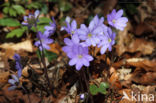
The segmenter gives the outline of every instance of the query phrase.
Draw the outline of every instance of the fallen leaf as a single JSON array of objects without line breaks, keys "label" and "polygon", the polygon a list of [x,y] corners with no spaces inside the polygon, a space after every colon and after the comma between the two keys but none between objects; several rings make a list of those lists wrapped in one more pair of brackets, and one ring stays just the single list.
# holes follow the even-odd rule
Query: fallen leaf
[{"label": "fallen leaf", "polygon": [[132,74],[131,81],[133,81],[133,82],[145,85],[156,85],[156,73],[154,72],[148,72],[144,73],[144,71],[140,70],[140,68],[137,69],[139,70],[137,70]]},{"label": "fallen leaf", "polygon": [[[112,67],[110,69],[111,73],[110,71],[111,74],[111,78],[110,76],[109,81],[113,88],[116,88],[121,89],[122,87],[119,81],[119,76],[116,70]],[[113,71],[113,72],[112,73],[112,71]]]},{"label": "fallen leaf", "polygon": [[0,84],[3,83],[7,83],[8,82],[8,78],[10,73],[8,71],[6,72],[1,72],[0,75]]},{"label": "fallen leaf", "polygon": [[61,48],[59,44],[57,43],[53,43],[51,44],[50,45],[51,49],[48,51],[54,52],[52,53],[60,54],[61,50]]},{"label": "fallen leaf", "polygon": [[133,35],[128,32],[132,27],[130,23],[128,21],[128,23],[125,29],[123,30],[125,31],[119,31],[118,36],[117,34],[117,39],[118,41],[116,46],[115,46],[118,56],[121,56],[124,52],[128,52],[132,53],[140,51],[138,52],[140,52],[144,55],[148,55],[152,53],[154,50],[154,48],[156,48],[155,42],[151,41],[146,41],[148,40],[138,38],[134,38]]},{"label": "fallen leaf", "polygon": [[33,50],[33,46],[31,40],[26,40],[24,41],[16,44],[14,43],[5,43],[0,45],[0,48],[7,49],[11,49],[17,51],[22,50],[30,52],[34,51]]},{"label": "fallen leaf", "polygon": [[147,71],[152,71],[156,72],[156,61],[152,60],[154,61],[151,61],[147,59],[139,59],[136,61],[135,62],[133,58],[133,62],[131,58],[131,61],[129,58],[126,62],[126,65],[129,66],[133,66],[139,68],[143,68]]}]

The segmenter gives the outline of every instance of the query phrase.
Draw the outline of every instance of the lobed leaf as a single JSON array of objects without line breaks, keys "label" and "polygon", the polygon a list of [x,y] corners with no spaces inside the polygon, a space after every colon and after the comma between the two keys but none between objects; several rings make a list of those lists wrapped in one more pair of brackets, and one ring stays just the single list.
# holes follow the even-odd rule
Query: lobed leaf
[{"label": "lobed leaf", "polygon": [[9,18],[3,18],[1,19],[0,20],[0,25],[3,26],[7,26],[14,27],[22,25],[20,23],[20,22],[15,19]]}]

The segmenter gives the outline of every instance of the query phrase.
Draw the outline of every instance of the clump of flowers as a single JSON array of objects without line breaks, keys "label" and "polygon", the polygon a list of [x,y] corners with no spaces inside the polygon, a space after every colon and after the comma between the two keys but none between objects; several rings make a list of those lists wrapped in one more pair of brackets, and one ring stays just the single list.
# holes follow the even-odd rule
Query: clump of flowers
[{"label": "clump of flowers", "polygon": [[80,70],[83,65],[88,67],[89,66],[89,62],[93,60],[93,57],[88,54],[88,47],[83,47],[80,43],[80,39],[79,41],[78,35],[74,34],[76,35],[73,35],[71,40],[67,38],[64,39],[64,41],[67,46],[65,46],[61,49],[65,52],[66,52],[67,56],[70,58],[69,65],[71,66],[76,65],[76,70]]},{"label": "clump of flowers", "polygon": [[43,33],[39,31],[37,35],[37,38],[40,39],[33,44],[38,47],[40,47],[38,48],[42,51],[44,49],[50,50],[48,49],[50,49],[49,44],[53,43],[53,39],[50,39],[49,36],[51,34],[47,33],[41,34]]},{"label": "clump of flowers", "polygon": [[38,19],[40,12],[39,10],[36,10],[34,14],[29,14],[28,16],[24,16],[24,21],[22,23],[23,25],[28,26],[29,30],[32,26],[36,26],[38,21],[40,21]]},{"label": "clump of flowers", "polygon": [[[67,38],[64,39],[64,41],[66,45],[62,49],[67,55],[70,59],[69,64],[71,66],[75,65],[76,66],[76,70],[80,70],[81,69],[83,65],[87,67],[91,64],[89,62],[93,60],[93,58],[88,52],[88,48],[91,46],[95,47],[96,46],[100,48],[101,48],[100,53],[103,54],[107,51],[107,48],[110,52],[112,50],[112,46],[116,43],[115,42],[116,33],[112,31],[111,27],[106,26],[104,23],[104,17],[99,18],[97,14],[90,22],[88,28],[85,24],[81,24],[79,29],[77,29],[77,25],[75,20],[72,21],[70,25],[71,18],[67,17],[65,21],[67,25],[62,27],[61,30],[65,30],[69,34],[72,36],[71,39]],[[111,13],[107,15],[108,24],[115,28],[119,30],[123,30],[125,27],[128,20],[126,17],[122,17],[123,13],[123,10],[119,10],[117,13],[115,9]]]},{"label": "clump of flowers", "polygon": [[113,9],[113,11],[109,14],[107,16],[108,24],[111,25],[111,26],[116,28],[117,29],[122,31],[122,29],[123,31],[126,26],[126,22],[127,24],[128,20],[126,17],[122,17],[123,13],[123,11],[121,8],[117,13],[115,9]]},{"label": "clump of flowers", "polygon": [[104,29],[108,28],[103,24],[104,20],[104,18],[102,17],[99,19],[97,15],[96,15],[90,23],[88,27],[87,28],[85,24],[81,24],[81,26],[79,30],[78,28],[77,34],[78,34],[80,39],[84,41],[83,44],[85,46],[92,46],[90,45],[95,46],[100,42],[100,36],[103,35],[103,29]]}]

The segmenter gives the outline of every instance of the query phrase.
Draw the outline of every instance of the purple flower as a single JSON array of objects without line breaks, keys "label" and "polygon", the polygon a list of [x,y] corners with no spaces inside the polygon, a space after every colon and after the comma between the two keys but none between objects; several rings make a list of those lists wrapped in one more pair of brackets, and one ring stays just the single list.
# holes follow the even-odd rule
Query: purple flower
[{"label": "purple flower", "polygon": [[36,26],[38,21],[38,17],[40,13],[39,9],[38,11],[37,9],[34,14],[35,15],[31,14],[27,15],[29,16],[24,16],[24,21],[21,23],[25,26],[28,26],[29,30],[32,26]]},{"label": "purple flower", "polygon": [[53,23],[50,22],[50,26],[45,26],[44,28],[46,29],[44,33],[45,34],[49,34],[47,33],[52,34],[55,32],[56,28],[56,23],[54,19],[54,17],[52,17]]},{"label": "purple flower", "polygon": [[91,46],[96,46],[96,43],[97,45],[100,41],[100,36],[104,34],[103,33],[104,29],[108,28],[103,24],[104,19],[103,17],[99,19],[97,15],[96,15],[90,23],[88,28],[83,24],[82,23],[80,29],[78,29],[77,34],[78,34],[80,39],[86,41],[82,43],[84,47],[85,46],[89,46],[93,45]]},{"label": "purple flower", "polygon": [[105,35],[101,38],[101,42],[99,42],[98,47],[101,47],[101,51],[100,49],[101,54],[104,54],[106,51],[108,47],[109,52],[110,51],[112,50],[112,45],[116,44],[115,43],[115,36],[116,36],[115,32],[112,32],[111,28],[108,28],[106,33],[105,31],[104,33]]},{"label": "purple flower", "polygon": [[121,30],[122,32],[124,29],[125,26],[126,28],[126,22],[127,24],[128,20],[126,17],[122,17],[123,13],[123,11],[121,8],[117,13],[115,9],[113,9],[113,11],[109,14],[107,16],[108,24],[116,28],[117,29]]},{"label": "purple flower", "polygon": [[84,100],[85,96],[85,94],[80,94],[80,99],[83,100]]},{"label": "purple flower", "polygon": [[8,83],[10,83],[12,86],[7,89],[9,90],[14,90],[16,87],[17,89],[17,87],[19,83],[19,78],[15,75],[11,75],[12,77],[12,79],[10,79],[9,78]]},{"label": "purple flower", "polygon": [[[66,26],[61,27],[61,32],[62,30],[65,30],[68,34],[73,35],[76,34],[77,31],[77,23],[76,23],[76,20],[74,20],[71,22],[71,18],[70,17],[66,17],[65,23],[66,23]],[[71,23],[70,23],[71,22]]]},{"label": "purple flower", "polygon": [[88,47],[82,47],[82,45],[74,45],[72,49],[72,52],[73,54],[69,62],[70,67],[71,66],[75,65],[76,66],[76,70],[80,70],[83,65],[88,67],[90,64],[89,62],[93,60],[93,57],[88,54]]},{"label": "purple flower", "polygon": [[17,54],[16,54],[12,57],[15,59],[16,63],[16,67],[18,74],[19,79],[20,78],[22,74],[22,68],[23,68],[21,64],[21,59],[19,55]]},{"label": "purple flower", "polygon": [[[49,44],[53,43],[53,39],[51,39],[49,38],[49,34],[41,34],[43,33],[39,31],[37,35],[37,38],[40,39],[33,44],[38,47],[39,47],[39,48],[42,52],[43,49],[47,49],[48,51],[50,48],[48,44]],[[42,50],[42,46],[43,46],[43,48]],[[42,45],[40,44],[42,43]],[[41,42],[40,43],[40,41],[41,41]]]},{"label": "purple flower", "polygon": [[67,46],[64,46],[62,49],[67,55],[71,60],[69,61],[69,65],[71,66],[76,65],[76,70],[80,70],[83,65],[88,67],[89,66],[89,62],[93,60],[93,57],[88,54],[88,47],[84,47],[80,44],[82,43],[79,43],[80,41],[77,35],[75,35],[77,34],[73,35],[71,40],[67,38],[64,39],[64,41]]},{"label": "purple flower", "polygon": [[80,43],[80,41],[78,37],[79,36],[75,34],[74,36],[73,34],[71,41],[69,38],[65,38],[64,41],[66,45],[67,46],[65,46],[61,49],[66,53],[69,58],[73,57],[71,56],[74,55],[72,51],[73,51],[73,46],[78,45],[80,45],[79,41]]}]

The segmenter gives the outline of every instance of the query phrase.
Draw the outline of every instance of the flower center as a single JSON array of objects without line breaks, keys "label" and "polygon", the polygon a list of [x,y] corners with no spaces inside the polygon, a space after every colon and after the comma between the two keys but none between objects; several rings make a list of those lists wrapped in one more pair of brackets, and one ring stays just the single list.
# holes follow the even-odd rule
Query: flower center
[{"label": "flower center", "polygon": [[73,31],[70,33],[74,34],[74,31]]},{"label": "flower center", "polygon": [[112,21],[115,25],[116,20],[114,19]]},{"label": "flower center", "polygon": [[109,38],[108,41],[109,42],[113,41]]},{"label": "flower center", "polygon": [[78,55],[78,58],[81,59],[83,57],[80,53],[80,55]]},{"label": "flower center", "polygon": [[89,32],[88,37],[91,38],[92,36],[91,32],[90,34]]}]

